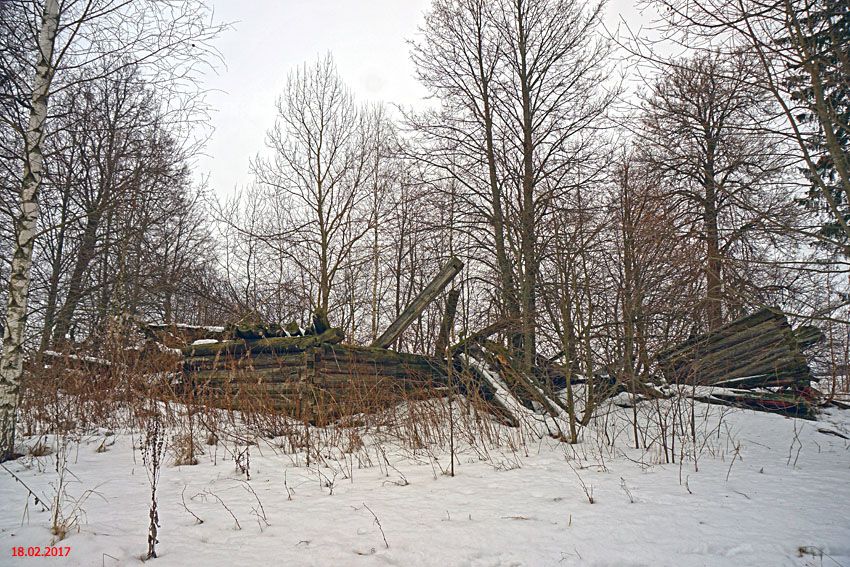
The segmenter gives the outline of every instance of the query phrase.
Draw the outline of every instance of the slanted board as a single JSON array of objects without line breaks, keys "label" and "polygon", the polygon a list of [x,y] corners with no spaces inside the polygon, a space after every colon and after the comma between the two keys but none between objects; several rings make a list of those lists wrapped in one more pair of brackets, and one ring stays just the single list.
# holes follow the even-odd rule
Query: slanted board
[{"label": "slanted board", "polygon": [[390,325],[384,333],[373,342],[371,346],[386,348],[390,346],[401,334],[441,292],[461,270],[464,262],[453,256],[449,261],[434,278]]},{"label": "slanted board", "polygon": [[656,354],[659,365],[668,381],[700,385],[713,385],[740,379],[737,387],[755,387],[801,385],[808,383],[812,378],[806,359],[784,314],[776,308],[763,308],[750,315],[731,322],[715,331],[696,336],[672,348]]}]

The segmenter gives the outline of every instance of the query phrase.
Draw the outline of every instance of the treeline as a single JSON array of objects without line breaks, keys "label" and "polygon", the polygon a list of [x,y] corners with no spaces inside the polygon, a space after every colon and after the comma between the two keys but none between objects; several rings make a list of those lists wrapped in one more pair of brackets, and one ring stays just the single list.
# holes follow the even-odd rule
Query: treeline
[{"label": "treeline", "polygon": [[[579,0],[434,0],[410,48],[418,79],[432,95],[426,110],[398,109],[356,100],[327,55],[293,70],[276,103],[277,117],[251,166],[253,183],[226,199],[198,183],[191,170],[205,109],[197,67],[216,58],[210,42],[218,32],[197,2],[45,2],[0,3],[3,68],[0,179],[2,255],[3,302],[20,310],[21,297],[28,296],[26,335],[6,338],[34,355],[47,349],[100,348],[113,328],[136,320],[209,324],[248,319],[284,325],[322,307],[356,344],[373,340],[452,255],[464,259],[455,335],[461,336],[500,320],[508,323],[503,338],[529,367],[540,354],[586,374],[604,368],[622,376],[648,376],[657,350],[765,305],[778,305],[802,322],[816,322],[826,330],[821,369],[847,367],[850,170],[850,8],[839,0],[803,0],[784,3],[660,0],[646,4],[660,14],[651,43],[638,37],[613,37],[602,27],[603,5]],[[400,349],[432,353],[443,306],[438,301],[398,340]],[[13,308],[2,322],[7,331],[21,326]],[[25,256],[31,243],[31,268],[12,259]],[[51,31],[51,5],[57,10],[58,26]]]},{"label": "treeline", "polygon": [[[257,311],[260,318],[283,322],[315,306],[325,307],[353,341],[370,342],[453,254],[465,260],[455,332],[464,334],[503,319],[513,326],[504,338],[531,364],[536,353],[565,360],[579,373],[608,368],[620,375],[648,375],[656,350],[767,305],[779,305],[801,322],[817,321],[830,337],[824,352],[833,368],[847,356],[848,185],[846,175],[848,139],[847,7],[839,2],[798,2],[735,14],[733,5],[702,6],[705,15],[721,21],[689,20],[683,6],[657,4],[656,44],[632,37],[613,39],[601,28],[602,6],[579,1],[435,0],[410,48],[418,78],[432,96],[428,111],[396,111],[355,101],[328,56],[294,70],[277,103],[277,121],[268,131],[266,147],[251,164],[256,182],[215,211],[227,252],[226,279],[242,311]],[[400,348],[431,352],[443,307],[435,303],[400,340]],[[686,38],[690,43],[684,57],[659,56]],[[626,79],[619,78],[625,62],[641,68]],[[737,15],[759,30],[748,36]]]}]

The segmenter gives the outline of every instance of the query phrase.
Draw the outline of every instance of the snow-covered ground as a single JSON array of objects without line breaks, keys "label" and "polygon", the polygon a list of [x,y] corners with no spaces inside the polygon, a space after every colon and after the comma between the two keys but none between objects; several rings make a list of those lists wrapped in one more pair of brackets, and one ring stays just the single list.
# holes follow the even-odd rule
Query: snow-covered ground
[{"label": "snow-covered ground", "polygon": [[[824,428],[850,437],[850,411],[826,412],[817,423],[767,414],[697,405],[704,433],[698,463],[665,463],[660,449],[633,450],[627,418],[632,410],[613,408],[604,422],[596,422],[579,445],[571,446],[547,437],[522,441],[505,437],[499,447],[462,447],[454,477],[447,476],[448,454],[430,449],[412,450],[379,435],[335,457],[306,465],[303,454],[293,456],[278,448],[275,439],[262,439],[250,449],[250,481],[236,466],[228,444],[206,445],[197,466],[164,466],[159,487],[160,525],[157,566],[312,565],[467,565],[471,566],[540,565],[650,566],[667,565],[850,565],[850,440],[818,431]],[[138,435],[100,431],[70,446],[66,511],[70,516],[76,500],[79,523],[59,545],[70,547],[70,556],[59,558],[13,558],[12,548],[51,545],[50,512],[40,510],[21,483],[0,468],[0,564],[136,565],[146,548],[150,485],[137,448]],[[21,458],[4,466],[49,503],[55,487],[54,455]]]}]

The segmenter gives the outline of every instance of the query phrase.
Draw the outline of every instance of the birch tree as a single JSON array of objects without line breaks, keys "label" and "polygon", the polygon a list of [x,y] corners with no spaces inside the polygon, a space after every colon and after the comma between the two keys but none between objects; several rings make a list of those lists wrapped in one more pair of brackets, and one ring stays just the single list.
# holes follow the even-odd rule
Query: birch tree
[{"label": "birch tree", "polygon": [[[6,12],[30,21],[19,29],[36,31],[33,37],[25,33],[19,36],[19,50],[3,51],[0,72],[6,78],[3,95],[4,106],[11,105],[13,110],[3,115],[4,123],[21,137],[20,152],[16,157],[23,172],[14,205],[14,237],[0,371],[0,453],[7,458],[13,454],[15,419],[18,391],[24,360],[24,334],[27,317],[34,243],[39,220],[39,195],[44,173],[44,146],[51,96],[80,82],[109,76],[128,65],[144,66],[148,83],[169,91],[169,100],[182,104],[192,97],[191,88],[200,68],[214,53],[208,43],[222,27],[210,24],[203,4],[195,0],[145,0],[132,2],[125,0],[43,0],[37,1],[13,0],[14,8]],[[95,73],[79,72],[96,66]]]},{"label": "birch tree", "polygon": [[3,334],[2,356],[0,356],[0,461],[13,457],[19,383],[23,367],[23,339],[26,321],[33,248],[38,220],[38,193],[42,179],[44,162],[42,148],[51,85],[55,72],[55,61],[54,50],[60,17],[58,0],[46,0],[38,33],[36,64],[30,100],[30,110],[24,140],[24,165],[19,197],[20,208],[15,220],[14,234],[15,238],[6,311],[6,323]]}]

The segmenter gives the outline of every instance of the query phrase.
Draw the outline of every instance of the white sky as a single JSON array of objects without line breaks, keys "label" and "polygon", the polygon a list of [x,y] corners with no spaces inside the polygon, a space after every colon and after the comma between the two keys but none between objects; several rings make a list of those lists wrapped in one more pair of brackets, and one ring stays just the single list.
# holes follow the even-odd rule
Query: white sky
[{"label": "white sky", "polygon": [[[214,109],[211,119],[214,132],[197,167],[198,175],[209,176],[210,189],[222,196],[250,182],[248,160],[264,148],[265,131],[273,125],[275,116],[274,101],[284,88],[288,72],[297,66],[329,51],[333,54],[340,75],[361,101],[382,101],[406,105],[419,105],[426,93],[415,79],[406,41],[415,37],[431,0],[213,0],[217,20],[233,22],[233,28],[216,43],[223,56],[226,67],[221,67],[217,76],[210,76],[204,85],[213,91],[207,99]],[[641,19],[631,1],[611,0],[605,24],[615,27],[622,14],[631,27]]]}]

